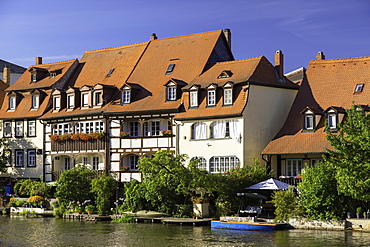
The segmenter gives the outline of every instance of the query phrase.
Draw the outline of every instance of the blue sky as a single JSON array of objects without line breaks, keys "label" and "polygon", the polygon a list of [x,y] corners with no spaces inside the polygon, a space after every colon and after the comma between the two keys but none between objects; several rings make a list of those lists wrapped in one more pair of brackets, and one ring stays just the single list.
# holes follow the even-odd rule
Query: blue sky
[{"label": "blue sky", "polygon": [[184,1],[172,0],[106,0],[102,1],[90,0],[0,0],[0,29],[1,33],[0,46],[0,58],[25,67],[32,65],[36,56],[42,56],[44,63],[63,61],[75,58],[80,58],[85,51],[125,45],[147,41],[152,33],[156,33],[159,38],[163,38],[230,28],[232,35],[232,50],[236,59],[244,59],[264,55],[272,62],[275,50],[282,50],[285,57],[285,73],[308,65],[309,60],[314,59],[318,51],[323,51],[327,59],[370,56],[370,1],[366,0],[258,0],[188,0]]}]

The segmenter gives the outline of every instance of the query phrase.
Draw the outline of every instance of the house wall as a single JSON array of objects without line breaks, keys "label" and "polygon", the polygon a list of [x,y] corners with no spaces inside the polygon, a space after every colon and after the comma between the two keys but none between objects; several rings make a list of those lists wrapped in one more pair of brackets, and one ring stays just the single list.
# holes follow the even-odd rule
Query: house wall
[{"label": "house wall", "polygon": [[[237,120],[239,123],[239,128],[241,136],[243,136],[243,118],[236,118],[230,119],[224,118],[226,119],[211,119],[195,121],[194,120],[188,121],[177,121],[178,125],[177,126],[178,131],[177,134],[177,152],[181,154],[187,154],[190,159],[194,157],[204,157],[207,162],[208,171],[209,169],[209,161],[212,156],[235,156],[239,159],[241,167],[243,164],[243,143],[230,138],[218,139],[214,139],[210,138],[211,134],[210,126],[213,122],[221,120]],[[197,122],[202,122],[206,124],[207,128],[207,139],[199,140],[192,140],[192,125]]]},{"label": "house wall", "polygon": [[[15,122],[13,119],[12,124],[12,137],[4,139],[7,144],[7,149],[11,151],[11,156],[10,165],[7,170],[7,173],[0,175],[3,176],[9,176],[17,178],[25,178],[38,179],[42,178],[44,174],[43,152],[43,125],[36,119],[36,137],[27,137],[27,120],[24,120],[23,129],[24,133],[24,137],[14,137],[15,133]],[[28,167],[27,165],[28,161],[27,156],[27,149],[36,149],[36,166],[34,167]],[[15,150],[23,150],[23,167],[15,167]],[[3,128],[1,128],[0,136],[3,136]]]},{"label": "house wall", "polygon": [[[18,81],[18,78],[23,74],[19,74],[11,73],[10,76],[10,82],[11,86],[17,79]],[[1,81],[3,78],[3,73],[1,69],[0,76]]]},{"label": "house wall", "polygon": [[291,90],[282,88],[268,87],[264,86],[250,85],[249,89],[247,105],[243,113],[244,123],[244,134],[242,138],[244,149],[243,155],[244,159],[244,164],[251,164],[253,159],[257,159],[263,164],[264,162],[260,154],[266,146],[274,137],[282,127],[286,119],[297,92],[297,90]]}]

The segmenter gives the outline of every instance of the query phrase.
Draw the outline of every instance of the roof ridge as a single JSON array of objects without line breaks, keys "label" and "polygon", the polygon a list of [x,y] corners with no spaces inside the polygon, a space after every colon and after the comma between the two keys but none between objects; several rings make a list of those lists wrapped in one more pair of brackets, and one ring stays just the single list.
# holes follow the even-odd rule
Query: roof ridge
[{"label": "roof ridge", "polygon": [[35,67],[39,66],[42,67],[44,65],[58,64],[70,62],[78,60],[77,58],[73,59],[63,61],[48,63],[37,64],[36,66],[36,64],[29,66],[31,67]]},{"label": "roof ridge", "polygon": [[119,46],[117,47],[111,47],[98,49],[86,51],[83,53],[86,54],[96,52],[107,51],[119,49],[126,47],[135,46],[145,44],[150,42],[148,41],[146,41],[144,42],[131,44]]},{"label": "roof ridge", "polygon": [[252,60],[263,59],[261,58],[265,56],[257,56],[259,57],[254,57],[250,58],[242,59],[235,60],[225,61],[214,63],[217,64],[230,63],[241,62],[249,60]]},{"label": "roof ridge", "polygon": [[333,62],[344,61],[342,60],[346,61],[353,60],[366,59],[370,59],[370,56],[363,56],[359,57],[355,57],[343,58],[325,59],[317,60],[314,59],[309,62],[313,62],[318,63],[323,62]]},{"label": "roof ridge", "polygon": [[207,34],[211,33],[215,33],[219,32],[220,33],[224,31],[222,30],[213,30],[215,31],[210,31],[206,32],[196,33],[184,35],[170,37],[157,39],[153,40],[150,40],[155,42],[157,41],[166,40],[167,40],[179,38],[186,37],[195,36]]}]

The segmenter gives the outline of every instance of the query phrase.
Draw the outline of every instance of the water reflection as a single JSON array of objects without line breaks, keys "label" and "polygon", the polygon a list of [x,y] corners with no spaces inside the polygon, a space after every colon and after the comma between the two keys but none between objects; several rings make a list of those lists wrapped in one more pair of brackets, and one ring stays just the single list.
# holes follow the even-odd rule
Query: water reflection
[{"label": "water reflection", "polygon": [[212,229],[209,227],[200,227],[144,223],[134,224],[119,224],[111,222],[97,222],[71,221],[52,218],[33,218],[11,217],[0,216],[0,246],[120,246],[158,246],[162,247],[169,246],[262,246],[266,247],[273,246],[281,247],[350,246],[369,246],[370,240],[370,234],[365,232],[324,231],[310,230],[292,230],[268,232],[228,230]]}]

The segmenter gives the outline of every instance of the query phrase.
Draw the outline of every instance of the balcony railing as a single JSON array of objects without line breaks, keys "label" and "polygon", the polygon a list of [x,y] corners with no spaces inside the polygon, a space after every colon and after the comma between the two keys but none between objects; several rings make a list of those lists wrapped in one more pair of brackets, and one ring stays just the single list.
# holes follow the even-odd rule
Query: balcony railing
[{"label": "balcony railing", "polygon": [[302,183],[302,178],[300,177],[292,177],[284,176],[280,176],[279,179],[279,181],[292,185],[296,187],[301,181]]},{"label": "balcony railing", "polygon": [[76,151],[96,150],[100,150],[105,149],[106,142],[107,140],[107,136],[98,139],[82,140],[69,140],[57,141],[51,142],[51,151],[57,152]]},{"label": "balcony railing", "polygon": [[[59,171],[53,171],[52,174],[52,181],[58,181],[61,175],[64,171],[63,171],[57,170]],[[103,170],[94,170],[95,174],[93,175],[92,179],[96,179],[100,176],[104,174],[106,172]]]}]

